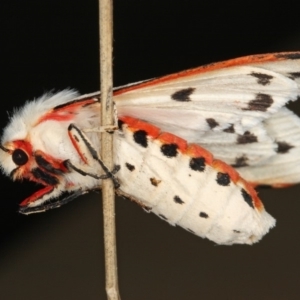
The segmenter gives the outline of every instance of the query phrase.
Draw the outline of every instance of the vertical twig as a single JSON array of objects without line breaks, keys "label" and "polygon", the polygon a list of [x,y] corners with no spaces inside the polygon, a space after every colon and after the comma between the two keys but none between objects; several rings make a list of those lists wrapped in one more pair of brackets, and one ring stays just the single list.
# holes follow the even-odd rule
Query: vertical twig
[{"label": "vertical twig", "polygon": [[[112,0],[99,0],[99,18],[100,40],[100,75],[101,97],[101,126],[113,125],[114,120],[113,113],[112,90],[112,34],[113,30],[112,11]],[[113,182],[110,180],[102,180],[102,191],[104,223],[104,238],[105,258],[106,288],[107,298],[110,300],[120,299],[118,286],[117,269],[116,241],[115,226],[115,198]],[[111,171],[114,165],[113,160],[113,135],[105,132],[101,134],[101,156],[104,163]]]}]

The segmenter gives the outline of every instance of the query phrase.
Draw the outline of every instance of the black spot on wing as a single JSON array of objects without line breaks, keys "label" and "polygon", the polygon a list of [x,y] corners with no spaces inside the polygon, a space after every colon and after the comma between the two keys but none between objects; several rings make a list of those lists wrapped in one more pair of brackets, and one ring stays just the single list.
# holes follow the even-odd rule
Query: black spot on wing
[{"label": "black spot on wing", "polygon": [[175,197],[173,198],[175,203],[182,204],[184,204],[184,202],[180,197],[176,195],[177,196],[173,196]]},{"label": "black spot on wing", "polygon": [[151,180],[150,181],[152,185],[157,187],[160,183],[162,181],[157,179],[153,177],[149,179]]},{"label": "black spot on wing", "polygon": [[251,196],[244,190],[246,189],[241,189],[241,193],[243,197],[243,198],[245,201],[250,207],[254,209],[254,207],[253,202]]},{"label": "black spot on wing", "polygon": [[190,96],[193,92],[194,92],[195,88],[185,88],[187,89],[183,89],[176,92],[171,95],[171,98],[176,101],[185,102],[191,101]]},{"label": "black spot on wing", "polygon": [[296,52],[294,53],[278,54],[275,56],[278,58],[290,59],[292,60],[296,59],[300,59],[300,52]]},{"label": "black spot on wing", "polygon": [[199,215],[201,218],[208,218],[209,217],[207,213],[204,212],[200,212]]},{"label": "black spot on wing", "polygon": [[135,170],[135,166],[128,163],[125,163],[126,166],[128,170],[132,172],[133,171]]},{"label": "black spot on wing", "polygon": [[232,123],[228,128],[224,129],[223,132],[230,133],[235,133],[234,125]]},{"label": "black spot on wing", "polygon": [[230,183],[230,177],[227,173],[223,173],[219,172],[218,171],[216,180],[219,185],[224,186],[228,186]]},{"label": "black spot on wing", "polygon": [[273,76],[266,74],[257,72],[253,72],[249,75],[252,76],[256,78],[257,78],[257,83],[264,86],[270,84],[271,80],[272,78],[273,80]]},{"label": "black spot on wing", "polygon": [[237,230],[233,230],[234,233],[241,233],[241,231]]},{"label": "black spot on wing", "polygon": [[148,145],[147,136],[147,132],[143,130],[138,130],[133,133],[133,137],[135,142],[143,147],[145,147],[145,149]]},{"label": "black spot on wing", "polygon": [[237,139],[237,143],[240,144],[254,143],[258,141],[256,136],[254,134],[249,132],[250,131],[246,131],[243,135],[238,135]]},{"label": "black spot on wing", "polygon": [[236,168],[248,166],[248,165],[247,161],[249,160],[246,155],[241,155],[243,156],[238,157],[235,159],[235,163],[233,164],[231,165]]},{"label": "black spot on wing", "polygon": [[206,121],[210,128],[212,129],[218,126],[219,126],[219,125],[218,121],[217,123],[215,119],[211,118],[207,118]]},{"label": "black spot on wing", "polygon": [[172,157],[176,157],[178,152],[177,153],[178,146],[175,144],[165,144],[161,146],[161,151],[165,156],[170,158]]},{"label": "black spot on wing", "polygon": [[276,142],[278,146],[276,152],[282,154],[289,152],[290,149],[294,148],[294,146],[287,143],[288,142],[282,142],[278,141]]},{"label": "black spot on wing", "polygon": [[205,170],[205,159],[203,157],[200,157],[196,158],[191,158],[189,165],[192,170],[202,172]]},{"label": "black spot on wing", "polygon": [[260,111],[264,112],[272,105],[274,101],[273,98],[269,95],[267,94],[259,93],[255,96],[257,97],[253,100],[249,101],[248,106],[247,108],[243,108],[243,110],[248,111],[246,110],[255,111]]},{"label": "black spot on wing", "polygon": [[293,79],[300,78],[300,72],[293,72],[289,73],[290,77],[289,78]]}]

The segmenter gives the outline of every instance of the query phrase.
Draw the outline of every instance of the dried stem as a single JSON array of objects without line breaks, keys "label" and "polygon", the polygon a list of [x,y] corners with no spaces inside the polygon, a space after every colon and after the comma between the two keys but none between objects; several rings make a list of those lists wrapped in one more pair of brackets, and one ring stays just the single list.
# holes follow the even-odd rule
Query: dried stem
[{"label": "dried stem", "polygon": [[[112,12],[112,0],[99,0],[99,17],[100,39],[100,74],[101,96],[101,126],[113,125],[114,120],[113,113],[112,90],[112,35],[113,31]],[[105,269],[106,275],[106,288],[107,298],[110,300],[120,299],[118,286],[117,267],[116,242],[115,225],[115,196],[113,182],[110,180],[102,180],[102,194],[103,204],[104,226]],[[101,134],[101,156],[104,163],[111,171],[114,165],[113,158],[113,135],[105,132]]]}]

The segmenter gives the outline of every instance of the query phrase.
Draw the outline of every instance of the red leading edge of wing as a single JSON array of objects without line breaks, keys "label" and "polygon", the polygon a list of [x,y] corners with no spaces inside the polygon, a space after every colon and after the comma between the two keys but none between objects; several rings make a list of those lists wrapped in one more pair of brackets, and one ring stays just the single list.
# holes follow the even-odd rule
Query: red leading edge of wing
[{"label": "red leading edge of wing", "polygon": [[280,61],[289,59],[291,60],[300,58],[300,52],[283,52],[279,53],[273,53],[267,54],[253,55],[232,59],[225,61],[214,63],[209,64],[199,67],[190,69],[176,73],[161,77],[134,85],[119,89],[114,92],[115,96],[138,89],[153,86],[157,84],[168,82],[174,80],[188,76],[199,74],[225,68],[236,66],[248,65],[252,63],[258,63],[267,62]]}]

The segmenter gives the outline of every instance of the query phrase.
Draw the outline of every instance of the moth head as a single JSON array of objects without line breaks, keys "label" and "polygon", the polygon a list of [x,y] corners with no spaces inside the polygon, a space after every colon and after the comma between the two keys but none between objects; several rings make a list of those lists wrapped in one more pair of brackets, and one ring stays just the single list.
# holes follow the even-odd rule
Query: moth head
[{"label": "moth head", "polygon": [[[53,129],[50,123],[47,127],[44,121],[50,120],[51,113],[56,106],[67,102],[74,98],[77,94],[76,92],[68,90],[57,93],[56,95],[46,94],[35,100],[26,102],[23,107],[14,110],[9,122],[7,126],[4,128],[1,140],[0,163],[3,171],[6,175],[11,176],[13,180],[20,179],[27,175],[28,171],[35,166],[34,153],[37,150],[43,150],[48,142],[42,137],[48,134],[45,131]],[[54,142],[50,140],[49,143]]]},{"label": "moth head", "polygon": [[57,196],[67,189],[68,184],[65,178],[65,175],[70,172],[65,165],[63,160],[58,158],[53,157],[34,147],[34,143],[26,140],[13,140],[0,145],[0,160],[3,172],[13,180],[28,180],[37,183],[43,187],[41,188],[30,196],[22,201],[21,208],[33,206],[33,207],[38,206],[50,199]]},{"label": "moth head", "polygon": [[83,176],[72,170],[67,167],[66,161],[70,160],[74,163],[80,164],[81,160],[80,156],[71,141],[68,134],[68,126],[73,122],[77,123],[83,120],[81,125],[85,128],[90,125],[92,118],[95,114],[93,110],[88,107],[95,102],[94,100],[72,101],[77,94],[72,91],[64,91],[54,95],[46,95],[37,100],[26,103],[24,107],[14,113],[8,125],[4,130],[0,146],[0,162],[3,173],[15,180],[27,180],[35,182],[44,186],[29,197],[22,201],[21,207],[37,207],[50,200],[58,197],[64,192],[74,192],[82,189],[82,185],[86,185]]}]

